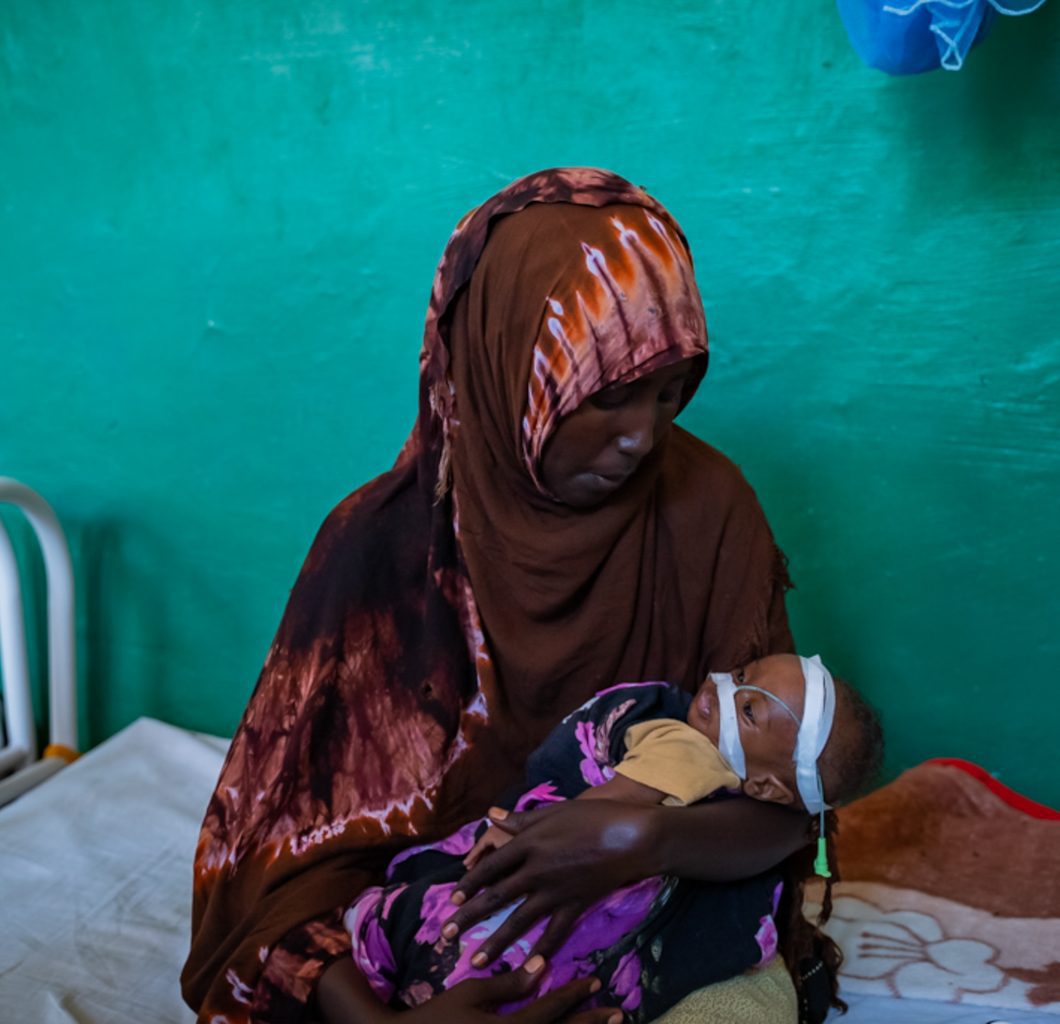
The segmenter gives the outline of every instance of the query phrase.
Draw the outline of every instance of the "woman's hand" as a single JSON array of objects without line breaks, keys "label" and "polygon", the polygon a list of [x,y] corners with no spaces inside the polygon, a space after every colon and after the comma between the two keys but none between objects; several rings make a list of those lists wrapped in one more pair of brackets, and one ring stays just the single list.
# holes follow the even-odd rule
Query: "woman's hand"
[{"label": "woman's hand", "polygon": [[462,878],[452,898],[460,907],[442,930],[448,939],[510,903],[523,901],[484,943],[472,963],[479,968],[492,961],[546,915],[552,918],[531,952],[548,956],[560,946],[579,917],[590,905],[622,886],[658,874],[718,882],[747,878],[773,867],[810,840],[806,813],[749,799],[733,799],[684,807],[637,806],[610,800],[576,800],[539,807],[521,814],[491,809],[491,820],[514,839],[482,860]]},{"label": "woman's hand", "polygon": [[484,858],[464,876],[452,898],[460,907],[442,930],[448,939],[510,903],[523,901],[493,935],[486,940],[472,962],[478,967],[490,963],[545,915],[552,917],[532,951],[546,956],[558,948],[578,918],[590,905],[622,886],[658,873],[652,857],[654,809],[606,800],[580,800],[548,805],[520,814],[491,809],[491,820],[514,839]]},{"label": "woman's hand", "polygon": [[[412,1010],[402,1013],[400,1019],[403,1024],[489,1024],[502,1019],[492,1011],[499,1005],[524,998],[532,992],[544,963],[543,957],[532,958],[524,968],[483,979],[469,979]],[[511,1024],[621,1024],[623,1013],[612,1006],[573,1013],[574,1008],[600,989],[599,979],[586,978],[576,980],[541,997],[528,1006],[502,1018]]]},{"label": "woman's hand", "polygon": [[[398,1012],[383,1005],[374,996],[350,958],[339,961],[325,971],[317,990],[317,1005],[328,1024],[383,1024],[398,1019],[404,1024],[495,1024],[502,1019],[493,1011],[497,1006],[529,997],[540,980],[545,963],[544,957],[530,957],[522,968],[487,978],[466,980],[415,1008]],[[509,1024],[621,1024],[623,1013],[612,1006],[573,1013],[573,1008],[600,990],[600,981],[594,978],[583,978],[571,982],[541,997],[522,1009],[503,1018]]]},{"label": "woman's hand", "polygon": [[500,848],[511,841],[512,836],[495,825],[490,825],[463,859],[465,869],[472,869],[487,854]]}]

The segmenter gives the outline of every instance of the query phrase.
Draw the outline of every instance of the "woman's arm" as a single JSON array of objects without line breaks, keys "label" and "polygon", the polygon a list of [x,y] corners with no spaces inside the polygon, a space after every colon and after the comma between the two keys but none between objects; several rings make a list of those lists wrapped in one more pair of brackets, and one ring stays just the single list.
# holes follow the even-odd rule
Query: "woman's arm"
[{"label": "woman's arm", "polygon": [[382,1004],[372,991],[366,980],[351,958],[347,956],[335,961],[322,973],[316,989],[316,1008],[326,1024],[381,1024],[395,1016],[395,1012]]},{"label": "woman's arm", "polygon": [[[650,805],[660,803],[667,796],[664,792],[620,775],[594,787],[590,787],[578,794],[574,799],[605,799]],[[512,840],[513,835],[493,824],[480,836],[463,860],[464,868],[471,869],[488,853],[507,845]]]},{"label": "woman's arm", "polygon": [[747,799],[735,799],[683,808],[658,807],[654,811],[652,850],[656,872],[705,881],[722,882],[750,877],[772,868],[810,841],[808,819],[806,813],[775,804]]},{"label": "woman's arm", "polygon": [[739,799],[679,808],[634,805],[607,800],[572,801],[541,807],[525,813],[490,813],[495,823],[514,836],[512,841],[483,860],[464,876],[452,899],[460,905],[442,933],[451,937],[497,910],[516,901],[523,901],[482,947],[490,961],[529,930],[542,916],[552,916],[534,951],[547,955],[561,944],[584,909],[616,889],[659,873],[722,882],[753,876],[777,864],[809,840],[806,815],[762,802]]},{"label": "woman's arm", "polygon": [[[517,1001],[530,995],[542,976],[545,960],[540,956],[531,956],[521,969],[486,978],[466,980],[416,1008],[399,1012],[381,1004],[351,959],[343,958],[330,965],[322,975],[316,991],[316,1006],[326,1024],[383,1024],[399,1016],[407,1024],[486,1024],[502,1019],[492,1011],[497,1005]],[[603,1007],[571,1015],[572,1009],[600,990],[599,979],[589,977],[577,979],[537,999],[519,1011],[504,1018],[510,1024],[619,1024],[623,1014],[614,1008]]]}]

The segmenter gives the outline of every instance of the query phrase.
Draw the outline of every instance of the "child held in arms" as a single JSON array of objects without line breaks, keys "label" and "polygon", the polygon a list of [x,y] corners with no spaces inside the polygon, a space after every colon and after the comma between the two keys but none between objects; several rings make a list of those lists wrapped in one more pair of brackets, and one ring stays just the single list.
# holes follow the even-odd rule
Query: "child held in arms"
[{"label": "child held in arms", "polygon": [[[875,713],[848,683],[834,679],[818,658],[773,654],[730,673],[712,673],[694,695],[664,683],[621,684],[601,691],[557,726],[529,759],[522,793],[491,812],[495,820],[553,802],[570,799],[612,799],[635,803],[685,805],[705,799],[748,798],[800,807],[818,819],[818,872],[827,875],[823,813],[857,794],[879,769],[883,738]],[[603,983],[591,1004],[620,1006],[632,1021],[651,1020],[695,989],[769,961],[777,952],[776,915],[783,885],[776,872],[724,884],[657,876],[620,889],[587,910],[550,961],[536,996],[590,973]],[[480,948],[516,907],[508,906],[458,935],[447,919],[455,910],[453,895],[464,872],[510,840],[509,834],[486,818],[471,822],[444,840],[404,851],[390,862],[385,885],[366,890],[346,913],[355,962],[381,1000],[396,1006],[415,1006],[464,979],[515,969],[525,961],[548,922],[542,920],[490,965]],[[742,898],[720,914],[717,893],[736,887]]]}]

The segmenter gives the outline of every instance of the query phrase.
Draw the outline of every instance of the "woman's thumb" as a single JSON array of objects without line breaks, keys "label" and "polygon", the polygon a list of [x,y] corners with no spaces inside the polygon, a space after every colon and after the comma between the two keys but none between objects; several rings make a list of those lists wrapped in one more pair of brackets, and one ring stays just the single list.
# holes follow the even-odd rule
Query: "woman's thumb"
[{"label": "woman's thumb", "polygon": [[518,813],[510,812],[504,808],[496,807],[491,807],[488,812],[488,816],[493,825],[511,834],[517,834],[520,828],[522,815]]},{"label": "woman's thumb", "polygon": [[489,820],[499,828],[511,835],[516,835],[537,821],[547,813],[551,805],[538,807],[524,812],[511,812],[499,807],[491,807],[488,812]]}]

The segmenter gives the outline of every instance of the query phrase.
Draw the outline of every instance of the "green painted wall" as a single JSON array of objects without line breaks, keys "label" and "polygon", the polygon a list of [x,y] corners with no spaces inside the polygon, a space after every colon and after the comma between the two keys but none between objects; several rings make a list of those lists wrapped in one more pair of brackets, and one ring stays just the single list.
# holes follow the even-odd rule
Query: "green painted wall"
[{"label": "green painted wall", "polygon": [[564,162],[607,165],[652,188],[682,221],[693,243],[714,346],[712,373],[684,422],[741,462],[765,503],[799,586],[790,603],[802,649],[822,652],[885,710],[892,772],[933,754],[969,756],[1035,797],[1058,804],[1060,501],[1060,3],[1021,19],[1003,19],[961,73],[895,80],[860,67],[830,4],[730,3],[712,0],[497,3],[80,0],[6,0],[0,10],[0,467],[46,493],[69,528],[79,577],[85,739],[95,743],[142,713],[221,733],[234,728],[305,550],[321,517],[347,490],[388,466],[413,420],[419,333],[434,264],[454,221],[468,207],[522,172]]}]

